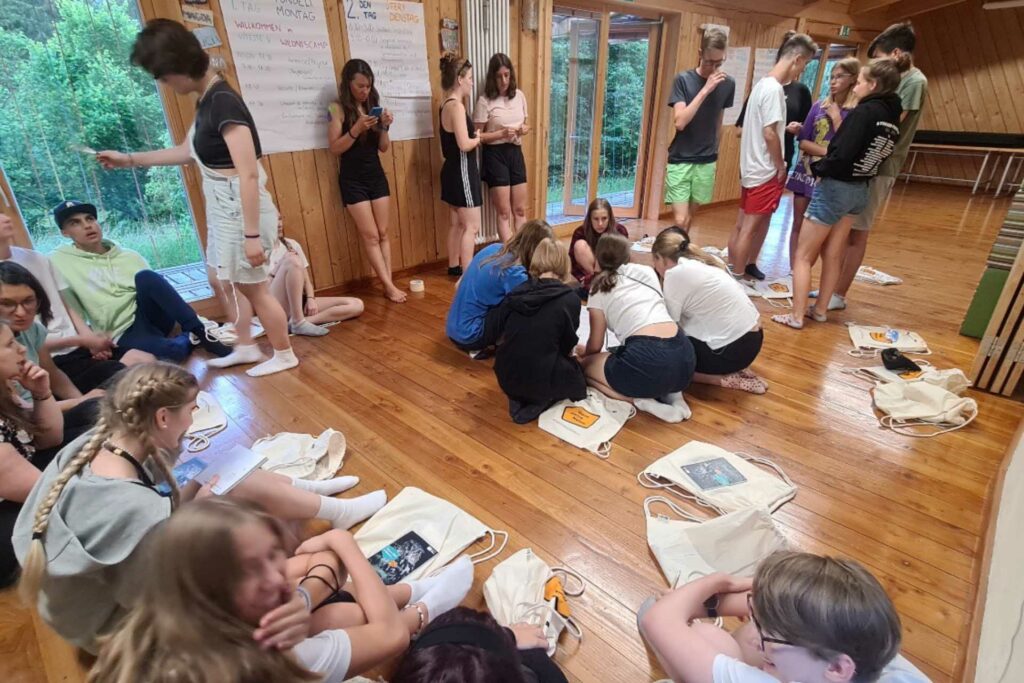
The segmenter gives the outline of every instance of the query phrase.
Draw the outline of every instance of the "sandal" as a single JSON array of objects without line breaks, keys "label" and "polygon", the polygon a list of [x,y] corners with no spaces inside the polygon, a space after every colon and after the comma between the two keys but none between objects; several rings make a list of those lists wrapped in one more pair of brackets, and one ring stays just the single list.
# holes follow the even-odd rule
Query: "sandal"
[{"label": "sandal", "polygon": [[768,388],[766,383],[758,377],[754,376],[744,376],[742,373],[738,372],[723,376],[721,380],[721,386],[726,388],[737,389],[754,394],[765,394]]},{"label": "sandal", "polygon": [[803,327],[803,321],[797,319],[791,314],[776,314],[771,317],[771,321],[785,325],[797,330],[801,330]]}]

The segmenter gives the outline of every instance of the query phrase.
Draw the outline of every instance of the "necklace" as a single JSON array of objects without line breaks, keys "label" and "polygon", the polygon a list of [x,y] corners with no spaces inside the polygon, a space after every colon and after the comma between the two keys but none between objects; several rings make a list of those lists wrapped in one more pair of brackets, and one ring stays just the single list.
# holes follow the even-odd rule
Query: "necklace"
[{"label": "necklace", "polygon": [[215,73],[210,80],[202,92],[199,97],[199,101],[201,101],[215,84],[220,81],[220,76]]},{"label": "necklace", "polygon": [[139,479],[147,486],[154,487],[154,483],[152,479],[143,467],[140,461],[132,454],[126,450],[114,445],[110,440],[104,440],[102,447],[117,456],[122,458],[129,462],[134,468]]}]

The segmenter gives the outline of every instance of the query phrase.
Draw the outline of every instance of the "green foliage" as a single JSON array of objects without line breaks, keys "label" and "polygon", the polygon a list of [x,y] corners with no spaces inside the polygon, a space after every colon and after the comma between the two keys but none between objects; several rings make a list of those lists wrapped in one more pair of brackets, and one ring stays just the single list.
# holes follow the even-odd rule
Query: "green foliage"
[{"label": "green foliage", "polygon": [[177,266],[188,253],[200,258],[179,172],[175,169],[133,169],[104,172],[91,156],[72,150],[77,144],[95,149],[137,150],[164,147],[170,143],[161,100],[150,76],[129,64],[130,47],[141,24],[135,0],[0,0],[0,53],[5,57],[0,73],[0,159],[37,247],[50,243],[54,234],[50,208],[67,197],[90,201],[106,212],[105,227],[109,236],[143,252],[155,267]]}]

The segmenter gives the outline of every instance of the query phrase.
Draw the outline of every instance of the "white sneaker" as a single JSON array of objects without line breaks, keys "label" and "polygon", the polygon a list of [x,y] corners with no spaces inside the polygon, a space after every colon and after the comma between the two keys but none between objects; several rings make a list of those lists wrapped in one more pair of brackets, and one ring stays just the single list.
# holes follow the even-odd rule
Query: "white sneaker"
[{"label": "white sneaker", "polygon": [[828,311],[838,310],[842,310],[846,309],[847,305],[845,298],[837,294],[833,294],[829,301],[827,308]]}]

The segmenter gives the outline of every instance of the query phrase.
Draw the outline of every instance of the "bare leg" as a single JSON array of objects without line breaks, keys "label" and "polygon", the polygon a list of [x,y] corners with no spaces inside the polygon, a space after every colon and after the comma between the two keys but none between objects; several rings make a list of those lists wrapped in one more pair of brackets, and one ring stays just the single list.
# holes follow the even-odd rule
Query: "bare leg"
[{"label": "bare leg", "polygon": [[471,208],[461,208],[457,209],[459,219],[462,229],[459,248],[460,258],[460,262],[463,268],[467,267],[474,255],[475,243],[476,238],[479,232],[481,220],[481,210],[478,206]]},{"label": "bare leg", "polygon": [[[252,306],[262,325],[272,346],[275,351],[289,351],[291,347],[288,337],[287,317],[280,303],[272,295],[267,281],[254,284],[246,284],[236,283],[235,285],[240,294],[244,296]],[[242,320],[240,326],[245,328],[248,324],[248,320]],[[243,337],[239,329],[239,345]],[[243,307],[240,301],[239,306],[240,313]]]},{"label": "bare leg", "polygon": [[842,218],[831,230],[825,242],[822,253],[823,265],[818,297],[815,307],[815,312],[822,315],[827,314],[827,307],[832,295],[836,290],[837,282],[843,267],[843,258],[848,248],[848,238],[854,218],[848,215]]},{"label": "bare leg", "polygon": [[357,317],[362,314],[364,307],[362,300],[352,297],[316,297],[315,299],[319,310],[317,314],[307,318],[311,323],[319,325],[325,323],[342,321]]},{"label": "bare leg", "polygon": [[807,310],[808,296],[810,291],[811,271],[820,253],[822,245],[829,235],[830,227],[808,218],[802,227],[797,249],[796,261],[793,265],[793,307],[790,315],[793,321],[802,321]]},{"label": "bare leg", "polygon": [[302,296],[304,284],[304,270],[296,254],[289,253],[279,265],[276,273],[270,282],[270,290],[275,299],[279,302],[290,322],[297,324],[304,319],[302,304]]},{"label": "bare leg", "polygon": [[763,216],[764,221],[760,221],[755,232],[752,237],[747,259],[747,264],[756,264],[770,228],[770,224],[771,214]]},{"label": "bare leg", "polygon": [[835,293],[841,296],[846,296],[864,259],[869,235],[869,230],[854,230],[850,229],[847,239],[847,243],[843,257],[841,271],[836,286]]},{"label": "bare leg", "polygon": [[460,247],[462,240],[462,226],[459,217],[457,208],[449,205],[449,229],[447,242],[448,252],[448,268],[454,268],[460,266],[460,260],[461,251]]},{"label": "bare leg", "polygon": [[696,205],[690,202],[675,202],[672,204],[674,223],[675,225],[685,230],[689,230],[692,219],[694,209]]},{"label": "bare leg", "polygon": [[273,516],[288,520],[305,520],[315,518],[320,508],[321,496],[292,486],[286,478],[257,469],[235,486],[228,495],[235,498],[258,504]]},{"label": "bare leg", "polygon": [[511,201],[514,224],[514,232],[518,232],[519,230],[526,221],[526,215],[528,203],[528,197],[527,186],[524,182],[511,187]]},{"label": "bare leg", "polygon": [[136,349],[132,349],[128,351],[121,357],[120,362],[127,367],[139,364],[157,361],[154,355],[147,352]]},{"label": "bare leg", "polygon": [[511,194],[509,186],[490,187],[489,194],[490,198],[494,206],[497,216],[497,228],[499,236],[502,242],[507,242],[511,239],[513,232],[511,225],[512,214],[511,201]]},{"label": "bare leg", "polygon": [[796,259],[797,249],[799,236],[804,219],[804,214],[810,202],[810,198],[803,195],[799,195],[793,194],[793,217],[791,230],[789,240],[789,259],[791,272]]},{"label": "bare leg", "polygon": [[584,370],[586,378],[587,384],[597,389],[602,393],[612,398],[632,403],[633,399],[619,393],[612,389],[605,376],[604,369],[605,363],[610,354],[603,351],[603,353],[589,355],[579,361]]},{"label": "bare leg", "polygon": [[727,244],[729,258],[726,260],[730,263],[733,263],[732,256],[735,253],[737,241],[742,230],[746,217],[744,210],[740,208],[737,215],[736,223]]},{"label": "bare leg", "polygon": [[734,273],[742,276],[745,266],[749,263],[748,254],[753,253],[751,249],[755,238],[762,225],[767,225],[771,215],[744,214],[743,221],[734,243],[730,245],[729,259],[732,263]]},{"label": "bare leg", "polygon": [[230,320],[235,324],[237,339],[236,346],[248,346],[253,344],[253,340],[251,327],[251,323],[253,316],[253,309],[249,300],[232,284],[225,280],[224,285],[228,294],[235,305],[236,316]]},{"label": "bare leg", "polygon": [[405,294],[395,286],[392,280],[390,261],[390,246],[386,230],[386,224],[382,226],[378,221],[378,217],[386,221],[388,216],[388,203],[391,199],[386,197],[369,202],[360,202],[347,207],[356,225],[365,253],[373,271],[380,280],[385,290],[385,295],[392,301],[400,302],[405,300]]}]

